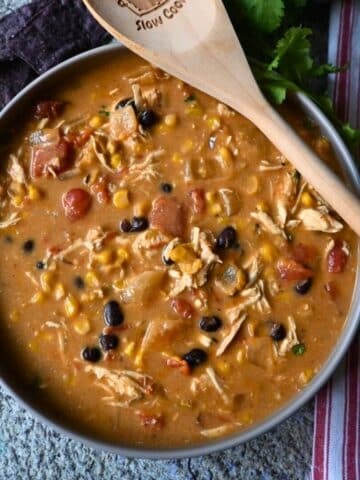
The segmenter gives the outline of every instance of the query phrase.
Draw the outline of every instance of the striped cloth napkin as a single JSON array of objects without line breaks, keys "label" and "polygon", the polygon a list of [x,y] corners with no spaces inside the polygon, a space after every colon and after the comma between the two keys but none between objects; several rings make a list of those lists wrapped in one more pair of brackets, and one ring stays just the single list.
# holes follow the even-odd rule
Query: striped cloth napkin
[{"label": "striped cloth napkin", "polygon": [[[358,335],[349,350],[345,358],[333,377],[316,397],[313,453],[312,480],[360,480],[360,335]],[[352,126],[360,127],[360,0],[335,0],[332,5],[330,21],[329,42],[329,62],[339,65],[350,64],[350,68],[337,76],[330,85],[337,112],[343,120],[348,120]]]}]

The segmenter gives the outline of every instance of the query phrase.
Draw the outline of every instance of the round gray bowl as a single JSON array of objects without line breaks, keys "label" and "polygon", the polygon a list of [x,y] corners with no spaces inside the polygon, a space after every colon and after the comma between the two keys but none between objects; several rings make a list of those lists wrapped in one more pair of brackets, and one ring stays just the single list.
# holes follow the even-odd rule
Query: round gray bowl
[{"label": "round gray bowl", "polygon": [[[190,457],[207,454],[234,446],[247,441],[273,428],[295,412],[313,397],[334,371],[347,350],[357,330],[360,310],[359,267],[358,269],[352,302],[347,320],[338,341],[325,364],[309,385],[296,395],[289,402],[269,416],[241,432],[233,434],[225,438],[181,448],[171,448],[165,449],[136,447],[103,441],[90,434],[83,433],[82,429],[76,425],[70,425],[60,419],[58,415],[39,407],[29,393],[22,387],[21,383],[11,369],[11,365],[6,364],[6,359],[0,360],[0,382],[17,401],[37,418],[62,433],[96,448],[113,452],[128,457],[138,458],[161,459]],[[22,91],[6,106],[0,114],[0,139],[8,126],[17,124],[24,111],[38,98],[43,98],[52,87],[61,85],[61,81],[73,77],[84,68],[96,64],[102,64],[117,55],[121,54],[124,49],[120,44],[114,44],[95,49],[77,56],[52,69],[33,82]],[[320,127],[322,132],[330,141],[349,185],[358,195],[360,191],[360,181],[358,173],[351,156],[343,142],[329,121],[313,103],[303,95],[297,95],[296,100],[304,112]]]}]

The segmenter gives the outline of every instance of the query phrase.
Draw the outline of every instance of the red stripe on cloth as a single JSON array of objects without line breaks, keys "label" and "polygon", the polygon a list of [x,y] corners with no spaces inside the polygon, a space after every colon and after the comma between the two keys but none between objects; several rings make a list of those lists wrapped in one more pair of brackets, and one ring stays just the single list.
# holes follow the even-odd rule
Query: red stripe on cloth
[{"label": "red stripe on cloth", "polygon": [[348,386],[348,394],[347,398],[348,408],[347,428],[345,440],[345,475],[345,479],[350,480],[356,479],[356,454],[358,454],[357,449],[357,434],[359,426],[357,425],[359,405],[358,392],[358,371],[359,367],[358,362],[358,343],[356,340],[351,346],[348,355],[348,363],[349,361],[347,378]]},{"label": "red stripe on cloth", "polygon": [[342,458],[342,467],[343,475],[345,475],[346,468],[347,464],[347,447],[346,442],[348,426],[348,422],[349,400],[349,374],[348,376],[349,370],[349,354],[347,353],[345,362],[345,393],[344,391],[345,399],[344,417],[343,422],[343,433],[344,439],[343,437]]},{"label": "red stripe on cloth", "polygon": [[325,474],[325,478],[329,478],[329,461],[330,439],[331,424],[332,402],[332,379],[330,379],[327,386],[328,388],[327,409],[327,420],[326,431],[327,439],[325,452],[326,454],[325,462],[326,461],[324,469]]},{"label": "red stripe on cloth", "polygon": [[[339,36],[339,41],[337,59],[337,64],[341,66],[345,65],[350,61],[351,39],[351,30],[352,26],[354,5],[352,0],[344,0],[342,5],[341,14]],[[348,113],[348,103],[349,81],[350,76],[348,70],[345,71],[338,74],[335,87],[335,96],[334,98],[336,110],[339,116],[344,120],[345,120]]]},{"label": "red stripe on cloth", "polygon": [[316,397],[315,412],[314,450],[313,471],[313,480],[324,480],[324,468],[326,455],[325,448],[326,442],[328,403],[328,385],[324,386]]}]

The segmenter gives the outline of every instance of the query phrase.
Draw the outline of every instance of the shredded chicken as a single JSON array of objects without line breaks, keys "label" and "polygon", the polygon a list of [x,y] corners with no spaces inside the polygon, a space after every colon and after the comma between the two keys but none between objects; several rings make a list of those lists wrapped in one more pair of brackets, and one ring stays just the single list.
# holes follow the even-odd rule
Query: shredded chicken
[{"label": "shredded chicken", "polygon": [[85,368],[86,373],[94,374],[99,381],[97,384],[100,387],[104,388],[107,392],[111,393],[111,397],[106,397],[106,400],[113,405],[122,407],[126,407],[136,400],[140,399],[145,395],[149,395],[152,391],[152,387],[153,381],[151,377],[145,374],[133,371],[125,370],[111,370],[101,367],[90,365],[86,365]]},{"label": "shredded chicken", "polygon": [[210,367],[206,367],[206,372],[212,384],[220,395],[226,405],[227,404],[229,403],[229,399],[224,390],[221,384],[219,379],[215,373],[214,369]]},{"label": "shredded chicken", "polygon": [[110,172],[114,172],[115,171],[107,162],[106,156],[105,155],[101,149],[101,145],[100,144],[94,135],[92,135],[90,139],[93,151],[96,157],[104,168]]},{"label": "shredded chicken", "polygon": [[141,88],[139,84],[135,83],[132,86],[133,95],[136,108],[140,111],[144,108],[145,105],[143,96]]},{"label": "shredded chicken", "polygon": [[240,301],[237,305],[227,309],[225,313],[231,323],[238,319],[241,313],[248,307],[253,305],[262,313],[269,313],[271,309],[270,305],[266,297],[264,289],[264,284],[263,280],[259,280],[255,285],[242,291],[240,294]]},{"label": "shredded chicken", "polygon": [[[165,235],[159,231],[154,229],[149,229],[137,235],[135,240],[132,245],[133,253],[140,254],[144,254],[147,256],[151,255],[157,252],[159,248],[163,247],[170,239]],[[173,240],[167,247],[173,242]]]},{"label": "shredded chicken", "polygon": [[5,229],[16,224],[20,221],[21,218],[20,217],[17,212],[12,212],[7,219],[0,221],[0,229]]},{"label": "shredded chicken", "polygon": [[282,176],[278,182],[275,186],[275,190],[274,194],[275,200],[275,206],[277,213],[277,221],[279,226],[283,229],[286,223],[287,218],[290,207],[291,200],[295,196],[297,187],[297,183],[294,179],[294,177],[291,173],[287,172]]},{"label": "shredded chicken", "polygon": [[260,224],[264,229],[266,231],[271,234],[275,235],[279,235],[286,239],[287,239],[287,237],[285,231],[277,225],[275,223],[271,217],[270,216],[270,215],[265,212],[261,211],[250,212],[250,216],[260,223]]},{"label": "shredded chicken", "polygon": [[248,288],[252,286],[258,279],[264,267],[263,263],[260,258],[260,256],[256,254],[249,259],[242,265],[245,270],[247,270],[247,281],[248,279],[246,286]]},{"label": "shredded chicken", "polygon": [[20,163],[18,159],[15,155],[10,155],[10,163],[8,167],[7,172],[12,179],[14,181],[20,184],[27,185],[27,182],[25,172],[23,167]]},{"label": "shredded chicken", "polygon": [[142,162],[137,163],[133,163],[129,168],[125,179],[122,185],[129,182],[140,183],[144,181],[150,181],[157,178],[159,176],[159,172],[157,170],[158,159],[164,154],[164,150],[160,149],[149,153]]},{"label": "shredded chicken", "polygon": [[[169,294],[170,297],[175,297],[186,289],[189,288],[198,288],[204,285],[208,279],[208,275],[210,271],[216,263],[221,263],[220,258],[213,251],[215,240],[213,236],[208,232],[201,232],[198,227],[193,227],[191,235],[192,242],[191,244],[193,251],[194,259],[198,264],[201,260],[200,268],[197,268],[193,271],[184,271],[184,268],[180,268],[181,273],[180,276],[175,275],[169,272],[171,277],[175,279],[175,284]],[[175,272],[177,271],[174,267],[171,271]],[[180,264],[175,264],[178,269]],[[168,255],[172,254],[169,250]],[[174,243],[174,249],[176,246]]]},{"label": "shredded chicken", "polygon": [[327,208],[322,206],[317,209],[304,209],[299,212],[298,217],[302,222],[305,229],[308,230],[318,231],[326,233],[337,233],[343,229],[343,225],[338,221],[330,215]]},{"label": "shredded chicken", "polygon": [[243,323],[247,317],[247,315],[246,314],[242,314],[239,319],[232,324],[229,330],[224,337],[220,342],[218,347],[216,351],[216,356],[221,356],[232,342],[239,331]]},{"label": "shredded chicken", "polygon": [[296,324],[294,319],[292,316],[288,316],[288,323],[287,334],[285,339],[281,341],[278,351],[279,356],[283,356],[289,351],[296,345],[300,342],[299,341],[297,337],[296,328]]},{"label": "shredded chicken", "polygon": [[261,160],[263,161],[260,161],[259,171],[273,171],[282,169],[285,165],[284,163],[276,164],[271,163],[265,160]]},{"label": "shredded chicken", "polygon": [[221,426],[209,429],[202,430],[200,433],[205,437],[208,438],[215,438],[225,434],[231,427],[231,425],[223,425]]}]

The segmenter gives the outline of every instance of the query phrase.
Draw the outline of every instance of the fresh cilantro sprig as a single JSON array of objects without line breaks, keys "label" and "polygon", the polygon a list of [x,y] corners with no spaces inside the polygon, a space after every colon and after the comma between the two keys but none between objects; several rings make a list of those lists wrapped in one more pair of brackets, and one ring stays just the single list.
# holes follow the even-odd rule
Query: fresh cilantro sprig
[{"label": "fresh cilantro sprig", "polygon": [[326,92],[320,94],[316,92],[313,87],[314,80],[329,74],[335,74],[347,67],[328,64],[319,64],[312,55],[310,39],[313,33],[311,29],[299,25],[303,8],[306,6],[307,0],[224,0],[255,76],[262,90],[273,104],[282,104],[290,92],[302,92],[306,94],[315,102],[334,124],[344,139],[351,148],[355,148],[360,145],[360,131],[341,121],[334,110],[331,99]]}]

